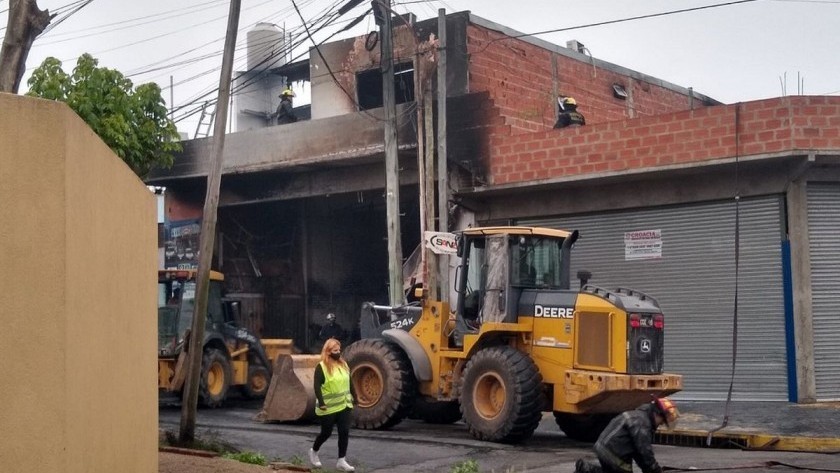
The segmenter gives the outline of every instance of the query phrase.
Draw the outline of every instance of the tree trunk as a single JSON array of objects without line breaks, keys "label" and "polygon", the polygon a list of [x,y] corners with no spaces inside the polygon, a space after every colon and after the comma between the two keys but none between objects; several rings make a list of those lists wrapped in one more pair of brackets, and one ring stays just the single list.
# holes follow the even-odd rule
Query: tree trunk
[{"label": "tree trunk", "polygon": [[49,14],[48,10],[39,10],[35,0],[10,0],[10,5],[6,32],[0,52],[0,92],[6,92],[17,93],[25,70],[26,61],[30,49],[35,39],[49,24],[53,16]]}]

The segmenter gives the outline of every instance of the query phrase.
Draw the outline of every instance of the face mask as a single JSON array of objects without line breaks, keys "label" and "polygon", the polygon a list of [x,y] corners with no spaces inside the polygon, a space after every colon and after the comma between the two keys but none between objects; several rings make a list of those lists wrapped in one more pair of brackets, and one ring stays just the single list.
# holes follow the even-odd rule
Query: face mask
[{"label": "face mask", "polygon": [[341,356],[341,353],[330,353],[329,355],[332,359],[337,360],[339,360]]}]

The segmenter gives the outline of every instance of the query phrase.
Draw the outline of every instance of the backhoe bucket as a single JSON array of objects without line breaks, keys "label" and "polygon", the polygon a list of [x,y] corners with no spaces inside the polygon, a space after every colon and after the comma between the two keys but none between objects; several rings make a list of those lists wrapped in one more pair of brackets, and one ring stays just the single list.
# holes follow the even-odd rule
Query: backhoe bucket
[{"label": "backhoe bucket", "polygon": [[320,355],[296,355],[280,354],[274,361],[271,382],[265,400],[263,409],[258,415],[256,419],[265,422],[298,421],[313,419],[315,415],[314,370],[320,360]]}]

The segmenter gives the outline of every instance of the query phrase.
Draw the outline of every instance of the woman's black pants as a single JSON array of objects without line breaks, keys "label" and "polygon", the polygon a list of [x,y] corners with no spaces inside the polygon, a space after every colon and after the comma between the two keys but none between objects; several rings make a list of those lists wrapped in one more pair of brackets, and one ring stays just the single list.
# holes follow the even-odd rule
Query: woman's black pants
[{"label": "woman's black pants", "polygon": [[338,433],[338,448],[339,458],[345,458],[349,440],[349,432],[352,419],[352,409],[345,409],[336,413],[322,416],[319,416],[321,426],[321,430],[314,443],[313,450],[317,452],[325,441],[330,437],[333,430],[333,427],[337,425]]}]

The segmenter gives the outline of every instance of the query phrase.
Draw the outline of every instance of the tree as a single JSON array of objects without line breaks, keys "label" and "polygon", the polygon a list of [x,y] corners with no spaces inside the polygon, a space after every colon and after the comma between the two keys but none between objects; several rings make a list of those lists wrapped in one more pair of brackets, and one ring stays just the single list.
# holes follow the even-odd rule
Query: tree
[{"label": "tree", "polygon": [[141,84],[134,88],[131,80],[118,71],[98,66],[98,61],[87,53],[80,57],[71,75],[64,72],[58,59],[50,56],[34,71],[28,82],[30,89],[27,95],[66,102],[119,157],[123,159],[139,177],[145,177],[153,167],[171,168],[174,158],[173,153],[181,150],[176,126],[167,116],[167,110],[158,85],[154,83]]},{"label": "tree", "polygon": [[25,64],[30,49],[35,39],[48,26],[54,15],[50,15],[48,11],[39,9],[35,0],[10,0],[7,27],[0,53],[0,92],[6,92],[17,93],[21,79],[25,71]]}]

